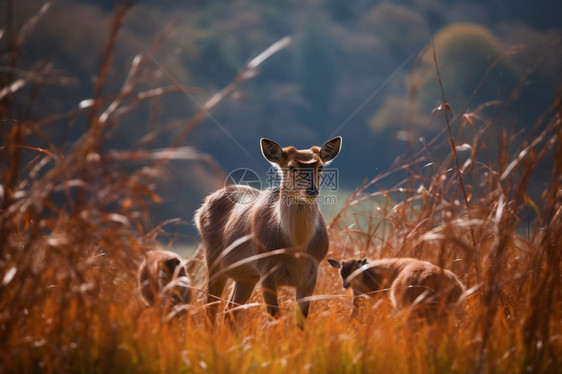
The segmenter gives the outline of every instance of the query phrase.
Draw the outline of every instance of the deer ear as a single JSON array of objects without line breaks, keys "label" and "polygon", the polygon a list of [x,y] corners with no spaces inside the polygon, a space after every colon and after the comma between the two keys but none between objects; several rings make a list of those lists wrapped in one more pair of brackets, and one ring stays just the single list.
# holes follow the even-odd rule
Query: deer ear
[{"label": "deer ear", "polygon": [[328,263],[333,267],[336,268],[340,268],[341,266],[341,265],[338,261],[331,259],[327,259]]},{"label": "deer ear", "polygon": [[261,149],[263,156],[269,161],[278,164],[282,161],[283,155],[283,149],[275,142],[271,140],[263,137],[260,141]]},{"label": "deer ear", "polygon": [[338,136],[328,141],[321,147],[320,152],[320,157],[323,163],[326,163],[331,161],[337,156],[340,151],[342,143],[342,137]]},{"label": "deer ear", "polygon": [[176,258],[173,258],[163,261],[163,264],[166,266],[170,273],[174,273],[176,267],[180,264],[180,260]]}]

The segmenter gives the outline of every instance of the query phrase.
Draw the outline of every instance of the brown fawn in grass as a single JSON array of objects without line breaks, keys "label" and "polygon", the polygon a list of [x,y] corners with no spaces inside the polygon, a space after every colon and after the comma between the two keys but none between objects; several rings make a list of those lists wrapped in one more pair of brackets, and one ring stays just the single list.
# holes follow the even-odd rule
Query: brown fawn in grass
[{"label": "brown fawn in grass", "polygon": [[[261,191],[244,185],[228,186],[209,195],[195,216],[195,222],[201,235],[206,257],[208,272],[208,303],[207,316],[210,323],[214,324],[219,300],[228,278],[235,280],[235,286],[227,307],[226,319],[230,322],[234,320],[242,305],[248,301],[257,283],[261,280],[266,310],[271,317],[276,317],[279,307],[277,295],[278,287],[287,286],[296,288],[295,296],[301,315],[297,310],[297,316],[308,317],[310,298],[315,288],[319,264],[327,254],[329,242],[325,224],[317,202],[321,178],[322,168],[338,155],[343,140],[338,136],[320,147],[314,146],[305,150],[298,150],[292,146],[283,148],[273,141],[265,138],[261,139],[261,150],[264,157],[280,170],[280,186]],[[303,318],[297,318],[297,324],[303,328]]]},{"label": "brown fawn in grass", "polygon": [[166,307],[172,307],[179,304],[189,304],[191,297],[191,289],[185,263],[176,253],[163,250],[152,250],[147,252],[144,259],[140,265],[138,271],[138,282],[141,297],[147,307],[157,306]]},{"label": "brown fawn in grass", "polygon": [[456,306],[464,293],[465,288],[454,273],[425,261],[409,258],[387,258],[371,261],[363,260],[350,260],[339,262],[332,259],[327,260],[332,267],[339,269],[343,282],[343,288],[352,288],[354,296],[353,302],[354,306],[352,317],[357,318],[360,298],[365,296],[373,298],[382,292],[385,293],[389,291],[390,300],[396,312],[405,309],[410,309],[411,316],[424,318],[429,321],[442,316],[443,312]]}]

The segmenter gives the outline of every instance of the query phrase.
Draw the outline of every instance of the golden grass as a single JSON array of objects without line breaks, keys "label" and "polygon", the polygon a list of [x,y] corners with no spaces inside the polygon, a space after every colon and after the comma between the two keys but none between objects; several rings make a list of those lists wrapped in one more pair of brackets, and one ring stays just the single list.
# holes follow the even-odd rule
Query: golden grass
[{"label": "golden grass", "polygon": [[[478,123],[474,112],[450,120],[458,129],[447,138],[441,136],[399,160],[393,168],[355,191],[330,223],[330,257],[355,256],[410,256],[432,261],[456,272],[470,291],[459,313],[436,325],[411,327],[404,312],[395,316],[384,299],[362,309],[363,321],[350,320],[351,296],[343,292],[338,272],[322,263],[311,312],[304,331],[295,327],[293,292],[283,292],[281,319],[269,322],[259,293],[254,294],[235,332],[221,323],[213,330],[204,324],[205,272],[203,262],[195,262],[192,272],[197,299],[186,315],[169,320],[163,312],[138,307],[135,274],[142,253],[154,246],[163,226],[151,227],[148,217],[150,205],[160,200],[152,186],[157,173],[170,158],[183,156],[181,147],[167,156],[121,152],[118,157],[102,148],[110,129],[119,124],[118,108],[141,100],[134,90],[146,66],[142,57],[135,61],[125,89],[113,97],[114,108],[97,97],[81,111],[38,121],[11,119],[16,88],[0,99],[2,119],[2,180],[0,220],[0,372],[187,372],[192,373],[215,372],[279,373],[283,372],[348,373],[371,372],[422,373],[459,372],[559,372],[562,365],[562,302],[561,279],[562,197],[562,104],[560,95],[537,122],[538,131],[515,144],[497,126],[500,119]],[[89,130],[69,148],[51,144],[45,150],[34,145],[46,124],[64,117],[72,121],[88,109]],[[537,191],[534,176],[547,165],[551,177]],[[453,157],[451,137],[464,146],[469,151]],[[108,51],[111,47],[125,11],[117,13]],[[112,53],[106,52],[102,69],[107,72]],[[131,160],[144,164],[138,169],[126,163]],[[402,180],[389,189],[387,179]],[[201,121],[199,113],[189,127]],[[497,143],[495,155],[489,150]]]},{"label": "golden grass", "polygon": [[[48,197],[41,198],[42,211],[34,199],[27,205],[16,197],[4,205],[0,331],[2,372],[221,372],[399,372],[554,372],[560,368],[561,339],[560,242],[562,232],[560,190],[556,177],[543,192],[543,203],[537,206],[526,195],[516,200],[533,158],[520,160],[518,176],[505,185],[498,180],[503,172],[485,168],[495,182],[484,181],[484,186],[473,187],[470,220],[464,206],[455,201],[458,188],[455,175],[446,169],[447,159],[426,172],[410,176],[394,189],[369,193],[369,185],[353,193],[331,225],[331,256],[413,256],[429,260],[455,271],[472,291],[458,314],[435,326],[422,326],[412,330],[404,314],[394,315],[385,301],[363,306],[363,322],[349,320],[352,299],[342,291],[338,273],[322,263],[314,304],[304,332],[294,326],[293,293],[288,289],[282,296],[283,309],[279,321],[268,321],[259,292],[253,297],[236,332],[221,323],[212,331],[204,324],[204,292],[196,292],[198,298],[186,315],[168,321],[160,311],[135,309],[135,272],[141,254],[154,243],[131,225],[111,220],[113,213],[132,219],[127,211],[100,210],[98,203],[55,208]],[[555,176],[559,176],[562,132],[559,120],[554,120],[542,142],[535,143],[535,155],[549,147],[553,148],[544,154],[554,158]],[[201,263],[193,269],[196,289],[205,290],[205,267]],[[134,195],[134,190],[119,175],[115,194]],[[478,285],[474,264],[478,260],[483,268],[483,281]],[[527,214],[532,215],[531,232],[520,231]],[[472,247],[471,228],[477,245]],[[24,193],[32,193],[35,182]],[[84,200],[96,198],[88,194]]]}]

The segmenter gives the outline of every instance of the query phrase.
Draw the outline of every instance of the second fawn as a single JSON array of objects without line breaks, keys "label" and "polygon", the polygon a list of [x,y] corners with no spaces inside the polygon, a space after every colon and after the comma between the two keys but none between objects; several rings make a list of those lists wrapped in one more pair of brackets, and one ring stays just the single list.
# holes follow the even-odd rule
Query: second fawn
[{"label": "second fawn", "polygon": [[[227,319],[234,319],[238,311],[236,307],[246,303],[260,279],[267,311],[271,317],[277,316],[279,308],[277,294],[279,287],[290,286],[296,288],[296,300],[304,318],[308,316],[310,299],[317,281],[318,266],[327,253],[329,244],[327,230],[317,202],[322,168],[337,156],[341,147],[342,137],[336,137],[320,147],[314,146],[305,150],[298,150],[291,146],[283,148],[270,139],[261,139],[261,148],[263,156],[280,170],[280,186],[261,191],[244,185],[227,186],[208,196],[200,209],[196,212],[195,221],[201,235],[206,257],[208,272],[208,304],[207,315],[210,323],[214,323],[218,302],[228,278],[235,280],[235,287],[227,307]],[[301,317],[297,322],[302,327],[303,322]]]},{"label": "second fawn", "polygon": [[455,274],[450,271],[439,267],[428,262],[410,258],[386,258],[367,262],[367,259],[342,261],[341,263],[332,259],[327,260],[332,267],[338,268],[343,281],[343,288],[352,288],[354,295],[354,308],[352,317],[358,317],[359,297],[374,297],[381,292],[389,292],[390,300],[396,312],[406,308],[412,308],[416,310],[416,314],[430,319],[438,315],[442,311],[456,305],[464,293],[465,289]]}]

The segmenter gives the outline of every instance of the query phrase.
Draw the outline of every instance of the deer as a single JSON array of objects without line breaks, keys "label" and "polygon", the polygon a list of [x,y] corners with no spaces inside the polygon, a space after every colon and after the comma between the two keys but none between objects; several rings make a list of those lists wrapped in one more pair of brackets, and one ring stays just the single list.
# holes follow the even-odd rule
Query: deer
[{"label": "deer", "polygon": [[412,258],[387,258],[371,261],[364,259],[352,259],[340,262],[333,259],[327,259],[328,263],[333,267],[340,270],[340,274],[343,281],[343,288],[347,289],[351,288],[353,292],[353,306],[352,318],[358,319],[358,310],[361,297],[375,298],[380,293],[388,293],[395,313],[408,308],[416,312],[410,315],[414,317],[420,316],[429,321],[441,316],[443,311],[454,309],[461,301],[466,289],[454,273],[430,263]]},{"label": "deer", "polygon": [[277,319],[279,311],[278,292],[279,287],[291,287],[295,289],[297,324],[302,329],[309,313],[310,299],[316,285],[319,265],[326,255],[329,247],[329,238],[324,220],[318,206],[318,201],[322,169],[340,153],[342,138],[338,136],[328,141],[323,146],[313,146],[309,149],[299,150],[292,146],[283,148],[271,139],[263,138],[259,141],[262,154],[277,170],[280,180],[279,185],[263,190],[258,190],[246,185],[229,185],[209,195],[195,215],[195,223],[201,236],[206,258],[208,275],[207,320],[214,326],[219,302],[227,280],[233,279],[234,289],[225,309],[225,320],[231,324],[235,322],[241,306],[246,304],[260,280],[267,313],[271,320]]},{"label": "deer", "polygon": [[144,303],[147,307],[151,307],[158,306],[167,308],[171,308],[180,304],[189,304],[191,299],[191,290],[190,281],[187,272],[185,261],[180,258],[179,255],[173,252],[164,250],[150,250],[146,254],[138,269],[138,285],[141,298]]}]

